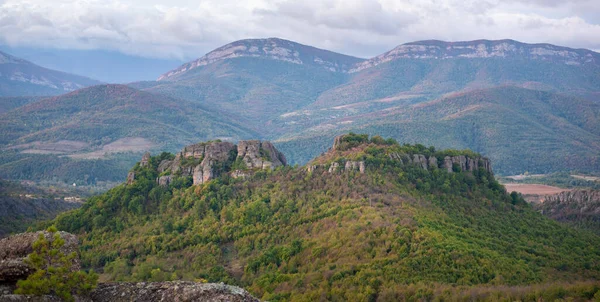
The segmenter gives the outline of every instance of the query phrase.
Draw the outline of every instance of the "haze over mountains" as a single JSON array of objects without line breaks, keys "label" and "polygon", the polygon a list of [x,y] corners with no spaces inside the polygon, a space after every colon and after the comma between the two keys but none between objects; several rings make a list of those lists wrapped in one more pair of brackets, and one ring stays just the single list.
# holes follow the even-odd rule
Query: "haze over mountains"
[{"label": "haze over mountains", "polygon": [[24,96],[47,95],[56,95],[61,94],[88,86],[100,84],[100,82],[89,78],[52,70],[36,65],[30,62],[0,51],[0,96]]},{"label": "haze over mountains", "polygon": [[[6,114],[14,117],[3,119],[3,149],[13,152],[10,159],[5,156],[0,163],[0,176],[14,176],[25,151],[52,153],[38,147],[63,140],[74,141],[83,146],[94,146],[51,156],[63,156],[108,149],[111,143],[143,139],[145,148],[174,151],[197,136],[196,140],[220,138],[235,140],[250,136],[274,140],[291,162],[301,164],[324,151],[332,137],[342,132],[355,131],[391,136],[401,142],[430,144],[442,148],[469,148],[492,158],[497,173],[543,172],[574,169],[595,170],[600,169],[599,141],[600,54],[587,50],[569,48],[546,44],[526,44],[511,40],[458,42],[422,41],[404,44],[371,59],[356,58],[276,38],[237,41],[221,47],[197,59],[165,73],[155,81],[130,83],[127,92],[119,95],[90,90],[34,103]],[[147,99],[159,109],[141,110]],[[32,119],[25,128],[18,124],[26,115]],[[96,108],[87,101],[78,102],[80,97],[93,98]],[[120,110],[129,101],[132,105],[131,110]],[[125,149],[119,150],[141,152],[143,148]],[[94,132],[95,127],[111,130]]]}]

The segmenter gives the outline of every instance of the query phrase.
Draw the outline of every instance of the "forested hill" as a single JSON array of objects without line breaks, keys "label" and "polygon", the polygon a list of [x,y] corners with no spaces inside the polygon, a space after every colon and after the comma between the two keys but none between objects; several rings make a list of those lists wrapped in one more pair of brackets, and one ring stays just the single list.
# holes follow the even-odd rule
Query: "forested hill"
[{"label": "forested hill", "polygon": [[[139,280],[203,279],[243,286],[260,299],[272,301],[312,301],[316,300],[365,301],[488,299],[493,297],[514,300],[592,299],[600,287],[597,282],[600,277],[600,237],[561,225],[537,213],[516,194],[510,194],[495,180],[488,160],[471,151],[439,150],[421,145],[400,145],[391,139],[350,134],[337,138],[331,149],[304,167],[265,165],[280,155],[264,141],[232,146],[216,141],[187,147],[179,153],[147,156],[131,170],[129,181],[99,196],[90,199],[83,207],[60,216],[54,222],[59,229],[79,234],[83,266],[102,272],[103,279],[116,281]],[[210,179],[196,178],[198,171],[211,175]]]}]

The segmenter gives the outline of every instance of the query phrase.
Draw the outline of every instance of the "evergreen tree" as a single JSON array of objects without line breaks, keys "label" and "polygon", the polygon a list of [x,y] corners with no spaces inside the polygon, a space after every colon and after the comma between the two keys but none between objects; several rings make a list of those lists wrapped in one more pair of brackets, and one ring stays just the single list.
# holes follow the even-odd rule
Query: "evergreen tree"
[{"label": "evergreen tree", "polygon": [[52,294],[57,296],[66,301],[74,301],[73,294],[80,295],[86,294],[95,288],[99,276],[92,271],[88,273],[81,271],[73,271],[73,265],[74,261],[77,256],[75,252],[65,255],[60,249],[64,246],[65,242],[57,231],[56,227],[51,227],[46,230],[52,235],[52,240],[47,240],[44,234],[40,233],[38,240],[33,243],[33,251],[24,261],[36,271],[25,280],[18,280],[16,294],[35,295],[43,295]]}]

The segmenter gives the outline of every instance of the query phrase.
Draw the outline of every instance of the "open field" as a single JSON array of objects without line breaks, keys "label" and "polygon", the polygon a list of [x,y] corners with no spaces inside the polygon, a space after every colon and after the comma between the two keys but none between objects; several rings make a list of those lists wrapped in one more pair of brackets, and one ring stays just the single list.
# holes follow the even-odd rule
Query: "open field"
[{"label": "open field", "polygon": [[580,175],[576,175],[572,174],[571,176],[575,178],[584,180],[589,181],[591,181],[600,182],[600,177],[590,176]]},{"label": "open field", "polygon": [[155,146],[152,142],[144,138],[136,137],[127,137],[115,141],[104,146],[99,150],[87,153],[73,154],[68,156],[71,158],[80,159],[100,159],[104,158],[108,154],[112,153],[129,152],[141,152],[146,151],[150,149]]},{"label": "open field", "polygon": [[557,194],[566,191],[570,191],[570,189],[560,188],[558,187],[539,184],[504,184],[508,192],[516,191],[524,195],[548,195]]}]

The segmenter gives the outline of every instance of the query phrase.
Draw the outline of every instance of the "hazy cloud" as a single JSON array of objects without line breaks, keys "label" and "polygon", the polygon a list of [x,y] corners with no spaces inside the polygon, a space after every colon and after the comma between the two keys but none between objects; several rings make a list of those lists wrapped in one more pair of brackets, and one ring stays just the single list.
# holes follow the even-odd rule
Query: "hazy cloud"
[{"label": "hazy cloud", "polygon": [[374,56],[405,42],[427,39],[453,40],[492,39],[510,38],[526,42],[543,42],[575,47],[600,49],[600,10],[593,0],[402,0],[253,0],[249,1],[219,0],[194,1],[176,0],[166,1],[146,0],[0,0],[0,43],[16,46],[33,46],[62,48],[118,50],[124,53],[155,57],[196,58],[217,47],[238,39],[266,37],[279,37],[348,54],[365,57]]}]

